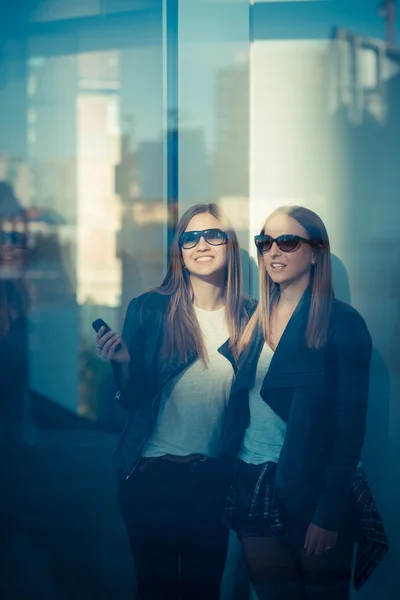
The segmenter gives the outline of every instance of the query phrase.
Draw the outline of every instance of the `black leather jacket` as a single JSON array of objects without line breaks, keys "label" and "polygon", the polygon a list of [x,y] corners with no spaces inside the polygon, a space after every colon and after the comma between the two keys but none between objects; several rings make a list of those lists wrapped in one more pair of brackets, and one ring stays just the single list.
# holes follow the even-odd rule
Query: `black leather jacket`
[{"label": "black leather jacket", "polygon": [[[163,387],[198,358],[194,350],[185,363],[169,360],[163,360],[161,356],[165,332],[165,322],[170,296],[151,291],[131,300],[127,311],[122,336],[129,349],[131,357],[129,381],[117,395],[121,404],[128,412],[128,420],[114,456],[114,465],[121,478],[129,478],[139,461],[142,450],[151,436],[156,422]],[[236,365],[228,340],[217,350],[230,361],[236,372]],[[243,297],[243,308],[250,318],[257,305],[255,300]],[[114,371],[118,386],[122,385],[118,366],[114,364]]]}]

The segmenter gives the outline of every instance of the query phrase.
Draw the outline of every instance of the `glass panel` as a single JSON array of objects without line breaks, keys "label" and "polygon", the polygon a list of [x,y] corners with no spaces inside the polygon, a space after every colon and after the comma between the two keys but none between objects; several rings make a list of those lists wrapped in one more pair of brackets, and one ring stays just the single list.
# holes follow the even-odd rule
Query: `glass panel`
[{"label": "glass panel", "polygon": [[[398,133],[399,122],[400,52],[393,39],[399,21],[389,4],[378,13],[378,2],[256,2],[253,11],[253,31],[255,39],[251,49],[250,140],[250,237],[259,232],[267,215],[278,206],[300,204],[315,210],[325,221],[331,241],[335,295],[357,308],[366,320],[374,342],[367,433],[363,453],[363,461],[390,539],[397,539],[399,531],[396,497],[400,490],[398,470],[393,468],[399,457],[400,413],[398,399],[400,391],[399,347],[399,287],[397,283],[399,230],[399,170],[397,165],[400,145]],[[365,598],[375,598],[383,589],[389,598],[396,595],[399,584],[393,574],[400,555],[398,546],[393,548],[365,587]],[[256,257],[256,248],[251,248],[251,255]]]},{"label": "glass panel", "polygon": [[[179,0],[179,67],[178,71],[179,107],[178,117],[179,129],[179,210],[180,214],[196,203],[213,202],[220,206],[229,218],[238,235],[242,250],[244,285],[245,293],[249,291],[255,267],[254,260],[251,264],[248,256],[249,170],[249,1],[223,2],[219,0],[199,0],[195,2]],[[240,548],[235,535],[231,535],[227,562],[221,592],[222,600],[248,597],[249,586]]]},{"label": "glass panel", "polygon": [[[12,12],[1,14],[0,51],[0,216],[2,229],[11,235],[27,233],[28,249],[2,247],[0,314],[1,396],[0,423],[1,476],[6,496],[1,503],[0,594],[2,598],[132,598],[133,577],[132,561],[116,498],[116,477],[110,462],[127,415],[114,399],[115,385],[109,364],[97,358],[92,321],[99,316],[120,332],[129,300],[161,282],[165,262],[164,133],[162,3],[116,3],[100,15],[94,3],[44,3],[34,12],[20,15],[27,27],[15,26]],[[5,332],[4,314],[11,315],[12,328]]]},{"label": "glass panel", "polygon": [[[391,551],[363,593],[372,600],[384,589],[395,598],[400,533],[395,498],[399,490],[400,408],[398,251],[398,142],[400,60],[392,8],[377,12],[378,0],[128,0],[40,0],[0,5],[0,216],[2,235],[0,274],[0,475],[3,485],[0,506],[0,596],[6,598],[74,599],[133,598],[132,560],[116,497],[116,477],[110,462],[126,416],[113,399],[116,388],[109,365],[97,359],[91,322],[99,316],[120,332],[129,300],[161,282],[176,215],[197,202],[216,202],[226,211],[237,231],[242,248],[245,291],[258,296],[258,274],[253,237],[270,211],[282,204],[303,204],[319,212],[328,227],[332,244],[336,295],[362,311],[374,340],[369,418],[363,458],[391,540]],[[249,598],[248,579],[237,539],[232,535],[222,589],[222,600]]]},{"label": "glass panel", "polygon": [[[47,44],[37,37],[30,40],[30,55],[27,68],[28,124],[28,166],[31,182],[29,210],[33,217],[30,228],[35,234],[35,246],[32,252],[36,293],[33,309],[37,344],[31,355],[31,383],[35,390],[84,417],[103,422],[109,413],[104,403],[109,395],[102,394],[103,378],[111,382],[108,366],[94,359],[92,320],[100,316],[113,328],[120,330],[129,299],[160,282],[163,270],[163,218],[162,47],[149,44],[136,48],[115,48],[85,51],[87,36],[95,33],[77,30],[78,44],[84,51],[57,56],[57,44],[49,43],[46,56],[37,55],[34,50]],[[59,339],[63,339],[63,355],[61,361]],[[45,249],[39,250],[39,242],[45,245]],[[55,377],[48,378],[49,368]],[[78,356],[74,350],[81,348]]]},{"label": "glass panel", "polygon": [[215,202],[227,213],[238,235],[243,251],[243,263],[245,290],[249,291],[251,271],[248,258],[249,168],[249,8],[247,0],[228,3],[217,1],[202,1],[194,3],[186,0],[182,0],[179,5],[179,208],[181,213],[196,202]]}]

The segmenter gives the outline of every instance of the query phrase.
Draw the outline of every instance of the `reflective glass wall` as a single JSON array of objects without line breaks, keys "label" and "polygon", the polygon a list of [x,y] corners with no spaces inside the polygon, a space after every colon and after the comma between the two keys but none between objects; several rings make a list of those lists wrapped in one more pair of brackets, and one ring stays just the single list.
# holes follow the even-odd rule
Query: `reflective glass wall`
[{"label": "reflective glass wall", "polygon": [[[120,331],[129,299],[160,283],[164,272],[167,231],[167,207],[164,174],[166,144],[164,82],[163,2],[125,0],[88,2],[29,2],[1,8],[0,82],[0,214],[3,230],[25,232],[23,281],[29,313],[27,330],[12,332],[1,344],[3,389],[7,384],[6,370],[24,380],[12,398],[3,397],[1,416],[2,465],[8,456],[3,478],[2,522],[9,522],[1,547],[1,598],[131,598],[133,571],[128,544],[116,501],[116,480],[110,461],[126,415],[114,400],[115,388],[109,366],[97,358],[91,322],[99,316]],[[2,297],[6,297],[6,282],[16,274],[16,265],[2,265]],[[24,359],[16,365],[14,358],[15,344]]]},{"label": "reflective glass wall", "polygon": [[[398,355],[400,351],[397,334],[399,296],[396,282],[398,278],[398,212],[399,174],[400,52],[396,42],[400,14],[385,9],[373,0],[338,1],[255,2],[252,11],[252,34],[250,75],[250,237],[259,230],[266,215],[280,205],[301,204],[317,212],[325,222],[330,237],[333,262],[334,291],[337,297],[357,308],[366,320],[374,342],[367,432],[363,454],[363,463],[386,526],[391,548],[390,552],[357,596],[365,598],[396,598],[400,591],[400,579],[395,566],[399,562],[400,548],[397,541],[400,525],[396,499],[400,489],[400,471],[396,466],[400,452]],[[251,248],[251,256],[256,257],[255,249]]]},{"label": "reflective glass wall", "polygon": [[[399,19],[385,21],[385,12],[378,13],[378,0],[110,0],[33,0],[0,6],[0,218],[3,231],[20,233],[27,245],[13,259],[24,274],[21,293],[29,316],[27,328],[0,345],[2,390],[18,375],[18,403],[2,395],[1,428],[3,501],[0,506],[4,528],[1,549],[1,595],[6,599],[132,598],[134,578],[128,543],[116,501],[116,477],[110,463],[126,415],[114,400],[115,387],[109,367],[96,358],[91,322],[99,316],[120,331],[129,299],[159,284],[165,272],[169,244],[177,218],[195,202],[216,202],[226,210],[239,235],[242,251],[245,291],[257,297],[258,276],[252,239],[269,212],[281,204],[303,204],[318,212],[327,224],[332,244],[336,296],[354,305],[366,319],[374,340],[368,432],[363,459],[388,531],[391,552],[358,596],[393,600],[399,593],[400,526],[397,498],[400,488],[399,342],[398,229],[399,74],[400,56],[395,37]],[[251,596],[238,543],[232,535],[222,593],[223,600],[243,600]],[[7,282],[16,275],[13,260],[1,269],[2,298],[7,296]]]}]

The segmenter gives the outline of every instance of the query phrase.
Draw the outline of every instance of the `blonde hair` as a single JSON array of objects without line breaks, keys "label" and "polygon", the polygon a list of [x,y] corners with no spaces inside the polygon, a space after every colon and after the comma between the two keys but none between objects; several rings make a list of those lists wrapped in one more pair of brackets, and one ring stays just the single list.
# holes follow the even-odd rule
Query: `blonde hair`
[{"label": "blonde hair", "polygon": [[[300,224],[306,231],[310,240],[314,242],[315,264],[312,268],[310,279],[311,297],[310,310],[305,335],[307,347],[317,349],[322,348],[326,342],[333,295],[330,248],[328,233],[320,217],[314,212],[304,207],[298,206],[282,206],[273,212],[267,219],[260,234],[264,234],[268,221],[277,214],[284,214],[292,218]],[[240,352],[248,345],[256,329],[261,328],[267,343],[271,344],[270,319],[273,310],[280,298],[280,290],[279,285],[273,282],[266,271],[262,255],[258,252],[259,280],[259,286],[260,300],[257,308],[245,329],[238,345]]]}]

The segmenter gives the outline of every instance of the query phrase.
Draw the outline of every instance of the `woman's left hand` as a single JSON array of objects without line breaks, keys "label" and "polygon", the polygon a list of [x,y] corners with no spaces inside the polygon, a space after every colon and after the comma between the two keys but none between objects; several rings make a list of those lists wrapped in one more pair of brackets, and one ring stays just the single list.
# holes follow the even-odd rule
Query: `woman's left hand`
[{"label": "woman's left hand", "polygon": [[328,552],[334,548],[337,540],[337,532],[330,531],[322,528],[312,523],[311,523],[308,528],[305,540],[305,546],[304,546],[307,556],[319,556]]}]

